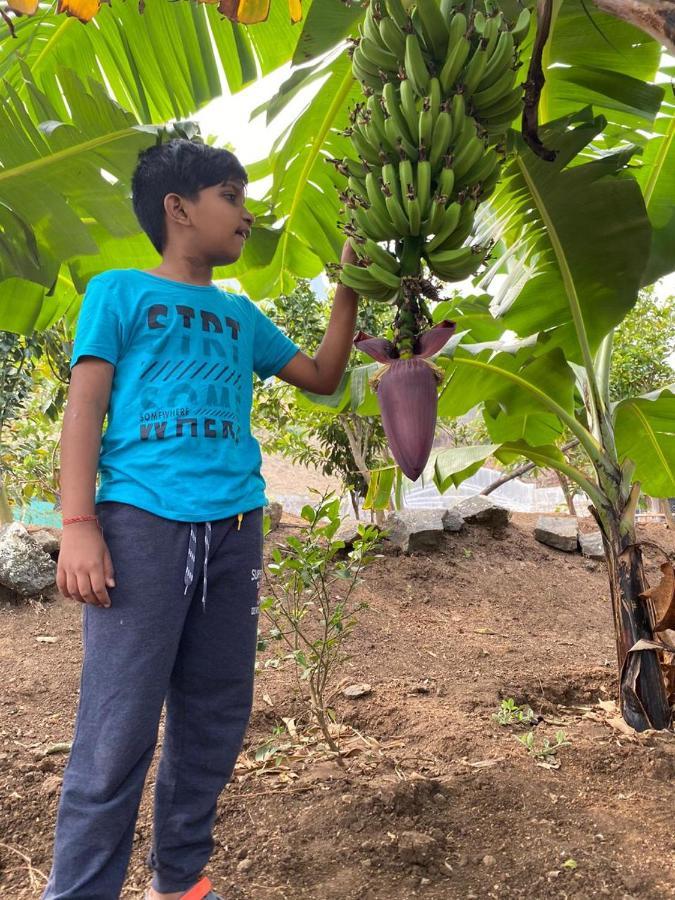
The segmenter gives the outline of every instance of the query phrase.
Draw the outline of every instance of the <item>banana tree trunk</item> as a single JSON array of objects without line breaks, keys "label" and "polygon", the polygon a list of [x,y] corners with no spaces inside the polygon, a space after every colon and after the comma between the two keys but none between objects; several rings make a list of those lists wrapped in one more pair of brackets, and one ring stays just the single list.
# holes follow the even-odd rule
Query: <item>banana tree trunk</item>
[{"label": "banana tree trunk", "polygon": [[662,670],[655,650],[631,650],[641,640],[653,641],[654,637],[646,608],[638,595],[648,588],[640,546],[637,542],[634,524],[626,527],[619,516],[610,516],[606,510],[604,515],[596,516],[603,534],[613,612],[620,679],[620,703],[622,714],[627,723],[638,731],[670,728],[671,717]]}]

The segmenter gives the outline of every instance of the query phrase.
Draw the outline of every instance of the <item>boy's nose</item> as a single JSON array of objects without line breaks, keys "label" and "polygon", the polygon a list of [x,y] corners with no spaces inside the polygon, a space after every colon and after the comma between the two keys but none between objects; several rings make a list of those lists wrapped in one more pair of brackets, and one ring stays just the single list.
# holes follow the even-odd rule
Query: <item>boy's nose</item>
[{"label": "boy's nose", "polygon": [[248,209],[244,209],[244,217],[249,226],[252,226],[255,220],[255,215],[251,213]]}]

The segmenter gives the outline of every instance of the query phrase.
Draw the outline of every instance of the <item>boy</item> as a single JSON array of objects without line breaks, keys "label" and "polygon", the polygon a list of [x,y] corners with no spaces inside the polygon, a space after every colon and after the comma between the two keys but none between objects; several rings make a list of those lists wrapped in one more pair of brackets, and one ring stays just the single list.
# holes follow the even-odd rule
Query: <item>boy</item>
[{"label": "boy", "polygon": [[[154,872],[147,899],[218,900],[207,877],[199,877],[210,856],[217,798],[231,776],[251,712],[262,555],[262,508],[265,502],[260,451],[249,430],[253,371],[264,379],[274,374],[291,384],[325,395],[335,390],[347,364],[355,323],[358,297],[339,285],[325,337],[314,358],[309,358],[245,297],[223,293],[212,282],[212,268],[238,260],[255,218],[245,207],[246,172],[231,152],[178,139],[142,152],[132,182],[135,215],[163,259],[154,270],[113,270],[92,279],[85,296],[73,350],[71,386],[63,424],[61,480],[64,529],[56,581],[64,596],[82,602],[84,657],[75,732],[58,811],[53,865],[42,900],[118,900],[128,864],[142,790],[156,741],[161,709],[166,699],[166,727],[156,783],[153,840],[147,863]],[[102,475],[96,505],[94,498],[97,467]],[[352,249],[346,244],[342,260],[355,261]],[[105,413],[109,423],[101,441]]]}]

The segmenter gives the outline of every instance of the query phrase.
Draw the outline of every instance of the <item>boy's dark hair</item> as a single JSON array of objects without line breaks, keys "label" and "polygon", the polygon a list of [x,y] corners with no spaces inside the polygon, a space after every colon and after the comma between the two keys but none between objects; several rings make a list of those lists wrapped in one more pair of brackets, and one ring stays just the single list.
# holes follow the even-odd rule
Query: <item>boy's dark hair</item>
[{"label": "boy's dark hair", "polygon": [[162,253],[165,241],[165,215],[163,203],[166,194],[175,193],[193,201],[202,189],[233,180],[248,183],[247,173],[235,155],[227,150],[184,139],[174,139],[166,143],[148,148],[139,154],[137,165],[132,178],[132,196],[134,212],[141,226],[158,252]]}]

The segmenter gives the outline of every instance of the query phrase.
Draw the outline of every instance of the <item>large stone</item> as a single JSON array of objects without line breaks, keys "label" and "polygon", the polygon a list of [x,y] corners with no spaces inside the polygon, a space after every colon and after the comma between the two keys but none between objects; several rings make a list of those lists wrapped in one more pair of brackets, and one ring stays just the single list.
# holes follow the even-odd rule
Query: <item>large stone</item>
[{"label": "large stone", "polygon": [[51,556],[58,556],[61,540],[61,533],[60,529],[44,527],[45,528],[38,528],[34,526],[28,526],[28,532],[30,536],[44,552]]},{"label": "large stone", "polygon": [[425,510],[399,510],[388,515],[384,524],[385,530],[389,532],[386,536],[387,539],[405,553],[432,551],[439,548],[444,531],[443,518],[443,509],[429,509]]},{"label": "large stone", "polygon": [[264,509],[264,514],[270,517],[270,530],[274,530],[279,526],[283,512],[283,508],[281,503],[277,501],[272,501]]},{"label": "large stone", "polygon": [[578,547],[578,529],[576,519],[551,516],[540,516],[537,522],[534,533],[535,538],[540,542],[559,550],[567,552],[576,552]]},{"label": "large stone", "polygon": [[600,531],[586,533],[579,533],[579,545],[583,556],[596,561],[605,561],[604,547],[602,537]]},{"label": "large stone", "polygon": [[481,495],[476,495],[458,502],[453,508],[464,520],[469,525],[481,525],[496,529],[507,527],[510,517],[510,511]]},{"label": "large stone", "polygon": [[333,540],[345,542],[345,550],[352,550],[354,542],[360,538],[358,527],[360,523],[354,518],[344,518],[334,536]]},{"label": "large stone", "polygon": [[37,596],[55,584],[56,574],[56,565],[49,555],[43,551],[35,540],[31,537],[23,523],[13,522],[0,528],[0,583],[14,592],[27,597]]},{"label": "large stone", "polygon": [[457,533],[461,531],[465,523],[463,518],[456,508],[449,508],[444,511],[442,517],[442,522],[444,530],[451,533]]},{"label": "large stone", "polygon": [[426,866],[433,860],[438,851],[438,845],[436,841],[432,836],[416,831],[402,831],[398,838],[398,851],[401,858],[406,863],[415,865]]}]

